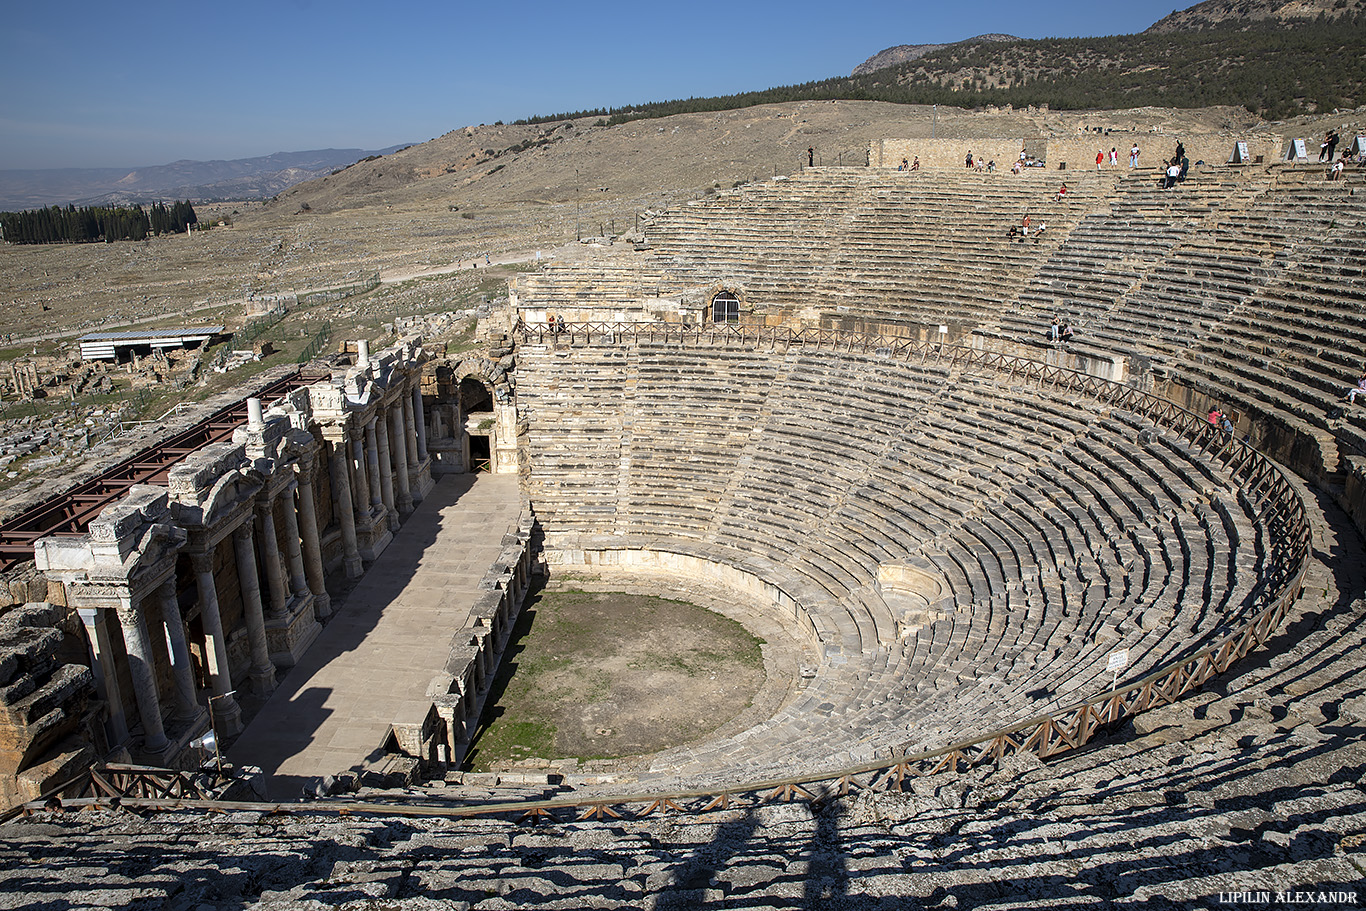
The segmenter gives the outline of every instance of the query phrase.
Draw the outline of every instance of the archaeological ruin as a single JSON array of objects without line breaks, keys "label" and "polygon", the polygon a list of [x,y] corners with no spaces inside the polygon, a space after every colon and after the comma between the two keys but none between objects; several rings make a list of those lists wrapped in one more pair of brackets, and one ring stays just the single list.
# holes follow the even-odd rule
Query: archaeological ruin
[{"label": "archaeological ruin", "polygon": [[[873,144],[865,167],[819,167],[722,191],[651,218],[638,240],[518,277],[505,308],[481,320],[481,350],[447,357],[412,335],[391,350],[330,357],[188,419],[211,435],[150,450],[135,469],[5,526],[12,609],[0,622],[0,798],[49,828],[3,827],[20,851],[55,852],[64,831],[92,831],[129,851],[132,835],[108,814],[110,768],[200,769],[205,733],[237,737],[233,766],[268,765],[274,724],[334,744],[324,761],[289,773],[287,789],[121,794],[124,806],[179,806],[184,824],[213,832],[212,807],[250,848],[224,847],[222,869],[260,852],[294,873],[202,874],[188,887],[157,865],[122,868],[117,887],[68,871],[97,905],[103,889],[292,909],[374,900],[462,902],[667,907],[790,900],[890,909],[907,894],[940,908],[987,901],[1068,907],[1076,871],[1136,855],[1153,870],[1072,897],[1193,901],[1260,882],[1348,886],[1363,876],[1365,675],[1357,650],[1366,636],[1366,410],[1344,398],[1366,367],[1366,197],[1359,169],[1337,182],[1261,148],[1265,163],[1224,165],[1226,137],[1185,137],[1207,159],[1171,190],[1149,169],[972,171],[899,139]],[[601,585],[710,593],[805,657],[786,700],[765,719],[658,752],[628,776],[541,765],[483,778],[459,774],[512,623],[535,576],[578,576]],[[316,650],[334,659],[359,650],[367,634],[394,647],[379,660],[412,665],[411,687],[379,721],[270,714],[327,697]],[[1021,883],[1018,894],[984,891],[995,870],[950,871],[939,837],[967,855],[993,858]],[[454,525],[490,521],[478,567],[455,567]],[[413,627],[381,626],[439,592],[455,593]],[[453,519],[459,499],[491,496],[493,519]],[[174,855],[172,822],[155,822],[146,837]],[[58,881],[30,873],[0,887],[18,893]],[[1018,152],[1015,138],[959,145]],[[241,700],[264,705],[243,734]],[[559,828],[542,837],[517,821],[529,817]],[[795,875],[784,839],[806,851]],[[910,153],[927,160],[918,172],[896,167]],[[268,832],[265,818],[299,813]],[[364,832],[351,854],[334,846]]]}]

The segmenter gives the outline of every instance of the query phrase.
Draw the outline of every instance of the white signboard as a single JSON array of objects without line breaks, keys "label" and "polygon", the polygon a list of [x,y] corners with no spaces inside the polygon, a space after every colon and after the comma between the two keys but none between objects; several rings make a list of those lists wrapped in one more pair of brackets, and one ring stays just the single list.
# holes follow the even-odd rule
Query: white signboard
[{"label": "white signboard", "polygon": [[1232,164],[1241,164],[1250,162],[1248,146],[1245,141],[1238,141],[1228,161]]},{"label": "white signboard", "polygon": [[1306,141],[1303,139],[1292,139],[1286,149],[1285,160],[1307,160],[1308,156],[1306,148]]},{"label": "white signboard", "polygon": [[1122,648],[1114,651],[1108,656],[1107,671],[1116,672],[1125,668],[1129,661],[1129,652],[1127,648]]}]

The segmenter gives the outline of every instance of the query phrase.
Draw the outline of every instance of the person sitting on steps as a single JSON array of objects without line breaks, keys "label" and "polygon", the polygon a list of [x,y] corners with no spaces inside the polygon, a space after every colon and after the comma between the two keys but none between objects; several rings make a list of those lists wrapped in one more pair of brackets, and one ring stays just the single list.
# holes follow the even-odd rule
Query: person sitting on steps
[{"label": "person sitting on steps", "polygon": [[1364,371],[1358,381],[1356,387],[1349,389],[1347,393],[1347,400],[1349,404],[1354,404],[1356,396],[1366,392],[1366,371]]}]

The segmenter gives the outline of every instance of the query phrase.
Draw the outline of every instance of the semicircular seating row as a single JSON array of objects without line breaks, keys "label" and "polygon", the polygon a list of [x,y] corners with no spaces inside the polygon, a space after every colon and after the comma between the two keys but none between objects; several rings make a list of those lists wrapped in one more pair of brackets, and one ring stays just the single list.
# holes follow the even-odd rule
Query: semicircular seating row
[{"label": "semicircular seating row", "polygon": [[[686,554],[742,569],[778,586],[802,606],[813,644],[823,657],[815,679],[776,715],[746,732],[661,754],[654,768],[686,777],[831,767],[884,755],[890,746],[942,746],[1108,689],[1107,656],[1119,646],[1130,650],[1129,678],[1177,657],[1211,632],[1248,614],[1271,547],[1255,504],[1211,460],[1139,416],[985,372],[949,373],[944,366],[809,349],[772,352],[739,346],[687,347],[643,343],[631,346],[519,348],[519,407],[528,425],[530,495],[552,554],[639,549]],[[907,598],[879,575],[880,567],[908,565],[939,583],[932,604]]]},{"label": "semicircular seating row", "polygon": [[1125,355],[1211,397],[1215,403],[1246,414],[1257,443],[1265,430],[1273,439],[1285,425],[1318,452],[1317,465],[1299,453],[1300,470],[1329,475],[1346,470],[1342,457],[1366,453],[1366,416],[1360,408],[1342,408],[1344,395],[1363,372],[1360,354],[1366,333],[1366,201],[1353,186],[1339,183],[1297,184],[1291,174],[1282,180],[1248,180],[1229,191],[1220,209],[1199,220],[1186,191],[1163,197],[1166,208],[1134,207],[1143,193],[1127,180],[1108,204],[1088,214],[1045,261],[1012,303],[999,309],[995,325],[980,331],[988,339],[1041,346],[1049,318],[1057,314],[1080,330],[1073,351]]}]

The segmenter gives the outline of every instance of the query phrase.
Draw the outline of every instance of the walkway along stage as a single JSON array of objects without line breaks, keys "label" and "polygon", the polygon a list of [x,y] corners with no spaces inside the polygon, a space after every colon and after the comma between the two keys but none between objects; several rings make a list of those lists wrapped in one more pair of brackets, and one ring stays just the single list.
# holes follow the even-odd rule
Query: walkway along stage
[{"label": "walkway along stage", "polygon": [[368,570],[325,629],[249,725],[229,754],[235,765],[260,766],[267,779],[268,794],[279,800],[293,799],[311,781],[355,767],[386,747],[441,764],[461,755],[478,717],[478,707],[520,608],[528,581],[530,516],[521,509],[516,475],[469,474],[445,476],[403,525],[383,555]]}]

